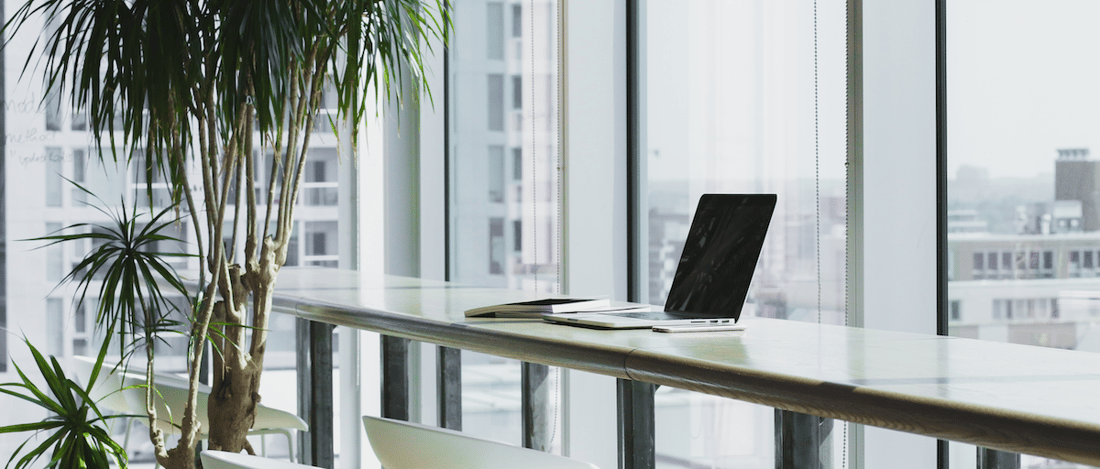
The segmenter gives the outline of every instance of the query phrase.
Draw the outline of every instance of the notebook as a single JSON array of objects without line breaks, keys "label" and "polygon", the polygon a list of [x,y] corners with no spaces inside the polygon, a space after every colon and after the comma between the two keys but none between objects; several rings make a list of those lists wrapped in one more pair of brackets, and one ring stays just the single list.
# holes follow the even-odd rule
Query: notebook
[{"label": "notebook", "polygon": [[609,329],[649,328],[656,325],[703,324],[733,324],[739,319],[763,245],[777,199],[776,194],[706,194],[701,197],[686,239],[683,251],[663,311],[620,313],[579,313],[543,316],[545,320],[562,324]]}]

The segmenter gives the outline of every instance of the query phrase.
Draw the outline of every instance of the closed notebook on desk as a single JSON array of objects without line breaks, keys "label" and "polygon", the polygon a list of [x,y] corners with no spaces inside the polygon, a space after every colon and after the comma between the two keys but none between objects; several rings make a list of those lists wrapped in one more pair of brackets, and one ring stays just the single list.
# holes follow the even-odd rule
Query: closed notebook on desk
[{"label": "closed notebook on desk", "polygon": [[733,324],[739,319],[774,210],[777,198],[775,194],[706,194],[701,197],[684,246],[663,311],[624,313],[579,313],[567,315],[546,315],[543,319],[562,324],[611,329],[646,328],[656,325],[701,324]]}]

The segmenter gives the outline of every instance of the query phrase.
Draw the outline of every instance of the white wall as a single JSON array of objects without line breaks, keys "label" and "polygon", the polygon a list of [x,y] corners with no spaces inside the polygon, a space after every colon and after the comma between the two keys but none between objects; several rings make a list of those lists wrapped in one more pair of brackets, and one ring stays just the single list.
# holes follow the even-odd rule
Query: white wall
[{"label": "white wall", "polygon": [[[572,295],[610,295],[615,299],[626,299],[626,162],[625,90],[625,1],[619,0],[594,2],[562,0],[566,9],[564,17],[564,74],[566,86],[563,92],[565,168],[565,218],[563,226],[565,245],[565,291]],[[566,453],[604,468],[617,467],[616,393],[614,378],[570,371],[565,379]]]},{"label": "white wall", "polygon": [[[864,327],[932,334],[936,333],[935,90],[935,3],[921,0],[863,0],[863,164],[862,169],[863,195],[856,205],[861,207],[863,220],[862,285],[863,299],[862,322]],[[864,467],[934,468],[936,459],[936,444],[934,439],[878,429],[866,428]]]}]

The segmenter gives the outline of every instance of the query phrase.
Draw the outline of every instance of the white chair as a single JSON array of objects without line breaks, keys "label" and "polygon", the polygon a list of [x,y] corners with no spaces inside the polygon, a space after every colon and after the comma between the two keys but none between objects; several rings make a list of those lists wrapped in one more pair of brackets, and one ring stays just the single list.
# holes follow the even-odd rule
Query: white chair
[{"label": "white chair", "polygon": [[221,451],[205,450],[200,453],[200,457],[202,461],[204,469],[294,469],[313,468],[316,466],[309,466],[255,456],[225,452]]},{"label": "white chair", "polygon": [[[144,373],[135,373],[120,369],[115,369],[113,364],[104,364],[91,395],[101,409],[126,414],[146,415],[145,402]],[[187,397],[188,382],[180,377],[159,374],[155,374],[155,384],[158,395],[158,427],[167,434],[178,434]],[[251,435],[283,434],[287,439],[290,460],[295,460],[294,443],[290,430],[309,431],[306,422],[294,414],[258,404]],[[210,386],[200,385],[196,411],[200,424],[200,438],[207,439],[206,430],[210,428],[207,413],[207,400],[211,391]],[[95,359],[90,357],[74,356],[75,374],[80,383],[86,385],[94,368]],[[127,450],[133,418],[127,424],[123,447]]]},{"label": "white chair", "polygon": [[456,431],[397,420],[365,416],[363,419],[370,445],[385,469],[504,469],[527,468],[556,469],[599,469],[592,464],[548,453],[497,442],[474,438]]}]

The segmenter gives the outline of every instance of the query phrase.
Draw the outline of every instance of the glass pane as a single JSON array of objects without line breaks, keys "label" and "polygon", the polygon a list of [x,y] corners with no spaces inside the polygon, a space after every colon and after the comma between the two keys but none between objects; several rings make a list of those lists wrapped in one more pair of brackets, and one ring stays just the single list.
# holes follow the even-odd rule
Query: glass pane
[{"label": "glass pane", "polygon": [[[948,296],[959,309],[948,318],[951,335],[1092,352],[1100,351],[1100,301],[1093,292],[1100,287],[1097,276],[1100,222],[1096,196],[1100,163],[1092,154],[1100,126],[1100,92],[1091,78],[1100,67],[1100,58],[1093,52],[1100,36],[1093,22],[1100,14],[1100,3],[1082,0],[1056,0],[1040,5],[1021,1],[953,0],[947,3],[947,36],[949,248],[956,275],[949,283]],[[974,447],[952,449],[952,468],[974,467]],[[1024,455],[1022,468],[1080,466]],[[989,253],[987,266],[978,263],[977,253]],[[1000,256],[1000,270],[995,276],[993,260]]]},{"label": "glass pane", "polygon": [[[559,291],[558,201],[558,0],[509,1],[452,0],[454,29],[450,45],[449,132],[450,186],[450,280],[469,284],[548,292]],[[463,431],[520,444],[520,368],[518,362],[463,351]],[[561,431],[550,445],[559,449]]]},{"label": "glass pane", "polygon": [[[813,2],[794,0],[774,2],[711,0],[647,0],[644,15],[644,123],[642,143],[647,169],[648,252],[644,302],[664,305],[698,199],[705,193],[775,193],[779,199],[742,315],[839,324],[845,324],[845,232],[846,216],[845,157],[845,24],[844,5],[820,5],[815,19]],[[658,467],[766,467],[774,465],[773,436],[774,410],[770,408],[663,388],[658,393]],[[834,436],[837,458],[842,457],[840,434]],[[834,425],[835,432],[842,433],[843,425]],[[819,26],[815,43],[814,19]]]},{"label": "glass pane", "polygon": [[[73,309],[72,288],[53,288],[74,265],[76,260],[99,245],[87,242],[83,247],[66,244],[33,250],[44,243],[13,241],[43,236],[60,227],[83,223],[105,223],[105,216],[81,203],[107,203],[109,211],[117,210],[122,201],[133,207],[135,198],[146,194],[144,171],[137,170],[144,156],[138,151],[129,167],[123,150],[119,154],[120,163],[100,164],[101,153],[92,145],[87,112],[72,109],[72,103],[64,93],[45,96],[42,68],[23,69],[26,54],[43,33],[30,26],[5,39],[4,66],[7,79],[4,98],[5,155],[0,164],[0,330],[23,331],[41,349],[58,355],[64,366],[71,355],[94,353],[104,337],[95,328],[94,299],[83,309]],[[291,265],[306,257],[312,265],[333,266],[339,253],[339,242],[352,237],[336,230],[350,230],[351,222],[338,219],[339,213],[354,213],[354,209],[337,212],[340,163],[336,157],[338,144],[334,138],[312,138],[309,165],[296,217],[309,220],[310,241],[292,245]],[[264,402],[286,410],[295,410],[294,369],[294,317],[274,315],[264,367],[284,373],[265,374],[261,391]],[[157,345],[159,371],[169,372],[183,370],[185,340],[173,334]],[[172,252],[193,252],[194,226],[185,221],[166,233],[184,238],[184,243],[159,242],[149,248]],[[12,342],[12,357],[8,348],[10,334],[0,334],[0,373],[11,371],[8,365],[16,357],[25,371],[29,355],[19,339]],[[0,397],[5,412],[0,417],[0,426],[42,419],[37,410],[15,404]],[[136,436],[130,439],[131,463],[151,468],[147,434],[136,428]],[[11,455],[22,440],[19,435],[4,435],[0,437],[0,454]],[[168,197],[167,187],[156,177],[153,206],[164,206]],[[272,438],[267,448],[268,456],[287,455],[282,439]],[[182,257],[169,260],[176,268],[196,268],[199,263]],[[261,164],[256,170],[259,181],[267,181],[270,169]],[[90,197],[67,182],[65,177],[82,185],[98,197]],[[326,92],[324,105],[331,108],[334,97]],[[138,210],[143,224],[148,218],[147,210]],[[323,118],[323,131],[330,129],[328,118]],[[258,189],[261,204],[267,191]],[[18,199],[11,199],[4,201],[8,194],[18,194]],[[173,313],[173,319],[183,319],[183,313]],[[7,315],[9,309],[20,314]]]}]

